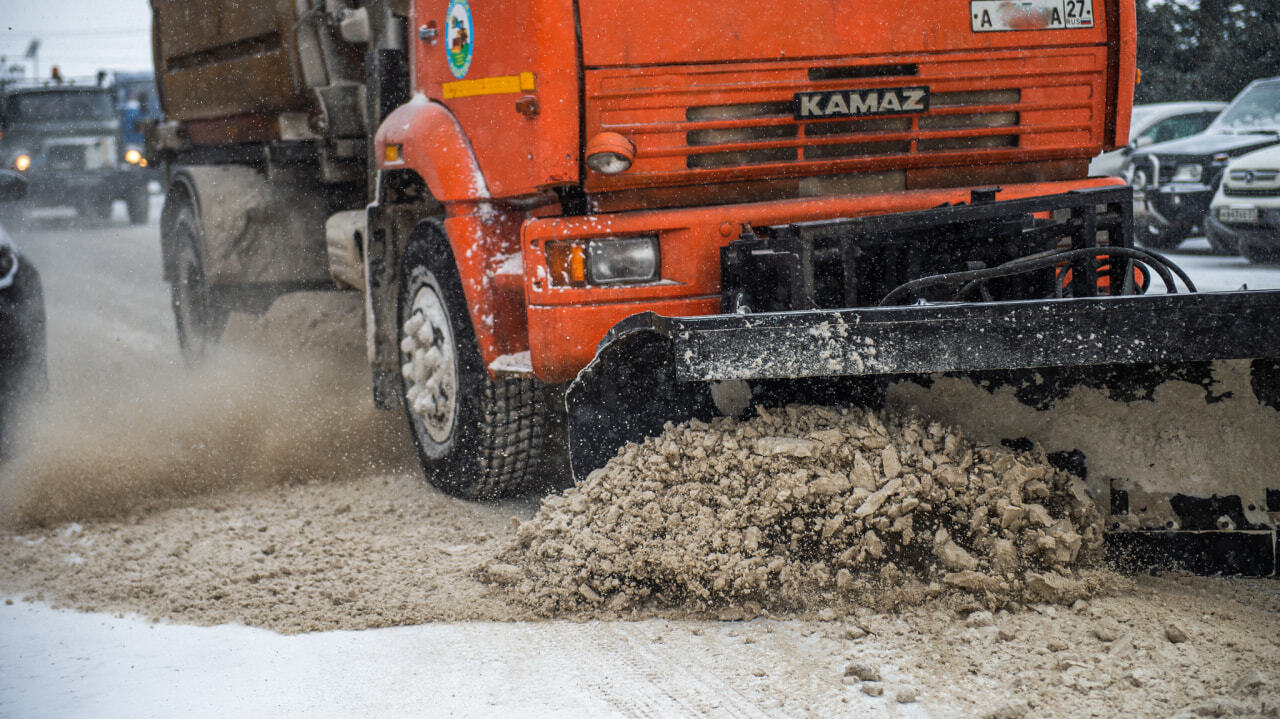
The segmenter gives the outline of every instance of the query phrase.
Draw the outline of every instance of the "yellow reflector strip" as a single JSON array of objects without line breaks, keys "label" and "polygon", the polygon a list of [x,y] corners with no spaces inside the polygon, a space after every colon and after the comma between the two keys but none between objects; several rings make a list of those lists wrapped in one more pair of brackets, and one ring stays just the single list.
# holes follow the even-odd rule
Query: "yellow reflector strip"
[{"label": "yellow reflector strip", "polygon": [[448,99],[497,94],[505,94],[534,91],[535,87],[535,75],[531,72],[523,72],[518,75],[500,76],[448,82],[442,84],[443,99]]}]

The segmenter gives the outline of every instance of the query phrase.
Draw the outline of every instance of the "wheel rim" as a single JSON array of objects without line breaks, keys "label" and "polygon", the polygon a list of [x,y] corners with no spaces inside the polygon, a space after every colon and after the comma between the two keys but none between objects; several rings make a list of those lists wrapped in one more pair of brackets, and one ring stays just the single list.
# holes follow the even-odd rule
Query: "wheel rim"
[{"label": "wheel rim", "polygon": [[426,285],[417,290],[402,329],[401,357],[402,361],[402,375],[406,384],[406,397],[410,411],[433,441],[442,445],[452,436],[457,414],[457,366],[455,346],[446,308],[435,287]]}]

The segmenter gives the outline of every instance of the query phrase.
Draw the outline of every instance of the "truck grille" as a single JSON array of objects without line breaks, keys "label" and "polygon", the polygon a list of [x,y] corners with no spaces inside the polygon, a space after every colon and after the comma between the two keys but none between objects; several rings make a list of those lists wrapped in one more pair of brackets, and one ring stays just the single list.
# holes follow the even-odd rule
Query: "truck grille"
[{"label": "truck grille", "polygon": [[[1017,127],[1018,112],[975,112],[966,114],[793,122],[791,102],[691,107],[686,110],[686,118],[692,122],[752,119],[782,119],[782,124],[735,128],[690,130],[685,140],[692,153],[699,147],[800,138],[811,141],[800,145],[754,150],[688,154],[686,166],[692,169],[713,168],[840,158],[901,155],[913,152],[910,139],[878,139],[877,134],[922,133],[915,150],[922,153],[995,147],[1018,147],[1018,135],[1014,133],[981,136],[931,137],[929,132],[976,128]],[[931,101],[932,108],[972,107],[980,109],[992,105],[1017,105],[1020,101],[1020,90],[1003,90],[933,94]]]},{"label": "truck grille", "polygon": [[[711,179],[830,174],[1090,156],[1102,142],[1106,48],[1085,47],[956,56],[861,59],[816,63],[789,62],[702,66],[597,69],[588,71],[587,138],[601,131],[619,132],[637,144],[637,158],[631,170],[616,176],[588,176],[588,190],[595,191],[660,184],[698,183]],[[797,92],[889,89],[927,85],[931,93],[926,113],[797,119],[793,100]]]}]

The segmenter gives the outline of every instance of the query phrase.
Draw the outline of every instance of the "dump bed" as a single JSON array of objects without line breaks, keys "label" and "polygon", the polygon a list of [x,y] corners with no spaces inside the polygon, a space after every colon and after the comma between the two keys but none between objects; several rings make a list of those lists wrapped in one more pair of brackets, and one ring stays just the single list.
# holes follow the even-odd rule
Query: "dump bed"
[{"label": "dump bed", "polygon": [[312,97],[302,78],[294,30],[293,2],[256,3],[233,0],[208,0],[196,3],[173,0],[153,0],[153,49],[157,83],[166,115],[181,122],[254,115],[275,116],[283,112],[310,110]]}]

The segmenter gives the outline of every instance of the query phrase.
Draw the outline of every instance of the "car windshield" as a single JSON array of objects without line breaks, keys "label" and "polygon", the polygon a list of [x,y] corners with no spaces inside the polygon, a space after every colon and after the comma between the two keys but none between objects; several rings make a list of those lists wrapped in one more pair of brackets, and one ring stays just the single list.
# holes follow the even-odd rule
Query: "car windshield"
[{"label": "car windshield", "polygon": [[1280,131],[1280,82],[1255,85],[1248,89],[1234,100],[1228,108],[1217,118],[1212,127],[1215,131],[1246,132],[1262,130]]},{"label": "car windshield", "polygon": [[7,100],[6,112],[12,121],[21,122],[58,122],[92,120],[108,120],[114,118],[114,112],[110,94],[104,91],[50,91],[44,92],[21,93],[12,95]]}]

